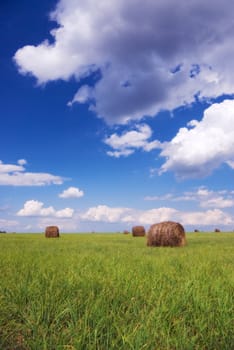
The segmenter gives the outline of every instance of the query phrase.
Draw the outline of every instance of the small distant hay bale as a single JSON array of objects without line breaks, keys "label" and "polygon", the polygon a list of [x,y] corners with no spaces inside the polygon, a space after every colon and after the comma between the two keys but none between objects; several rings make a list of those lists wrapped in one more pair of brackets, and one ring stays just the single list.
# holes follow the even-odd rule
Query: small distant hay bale
[{"label": "small distant hay bale", "polygon": [[131,233],[127,230],[124,230],[123,233],[124,234],[128,234]]},{"label": "small distant hay bale", "polygon": [[166,221],[157,224],[153,224],[150,228],[147,235],[147,246],[162,246],[177,247],[184,246],[186,243],[186,239],[184,227],[179,223],[170,221]]},{"label": "small distant hay bale", "polygon": [[145,230],[144,226],[135,226],[133,227],[132,228],[132,236],[135,237],[141,237],[145,236],[146,233]]},{"label": "small distant hay bale", "polygon": [[46,227],[45,233],[45,237],[48,238],[55,238],[60,237],[59,230],[60,229],[56,226],[50,226]]},{"label": "small distant hay bale", "polygon": [[194,229],[194,232],[201,232],[197,229]]},{"label": "small distant hay bale", "polygon": [[215,228],[214,232],[221,232],[221,230],[217,228]]}]

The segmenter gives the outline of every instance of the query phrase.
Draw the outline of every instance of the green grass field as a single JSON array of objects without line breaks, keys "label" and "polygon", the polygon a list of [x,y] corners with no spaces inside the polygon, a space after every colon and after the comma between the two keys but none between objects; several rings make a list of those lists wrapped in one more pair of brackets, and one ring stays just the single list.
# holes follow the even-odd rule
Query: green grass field
[{"label": "green grass field", "polygon": [[0,234],[0,350],[73,350],[77,349],[92,350],[131,350],[191,350],[234,350],[234,233],[192,233],[187,235],[188,245],[182,248],[146,248],[146,239],[142,237],[134,238],[130,235],[116,234],[64,234],[58,239],[46,239],[43,234]]}]

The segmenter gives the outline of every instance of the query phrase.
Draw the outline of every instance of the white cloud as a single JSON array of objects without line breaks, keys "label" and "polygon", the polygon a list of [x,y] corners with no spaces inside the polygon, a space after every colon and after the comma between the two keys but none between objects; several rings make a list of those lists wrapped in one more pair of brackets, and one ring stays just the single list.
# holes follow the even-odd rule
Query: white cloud
[{"label": "white cloud", "polygon": [[123,156],[126,157],[134,153],[134,149],[123,149],[119,151],[109,151],[105,152],[108,153],[106,154],[112,157],[118,158]]},{"label": "white cloud", "polygon": [[88,102],[91,97],[92,99],[92,90],[89,86],[85,85],[79,89],[71,101],[68,102],[68,106],[72,106],[75,102],[80,103],[84,103]]},{"label": "white cloud", "polygon": [[150,225],[156,223],[164,221],[173,220],[178,220],[177,218],[179,214],[179,213],[176,209],[172,208],[163,207],[161,208],[157,208],[143,211],[142,213],[138,214],[136,218],[135,217],[135,221],[140,223],[141,224],[146,224]]},{"label": "white cloud", "polygon": [[229,161],[226,162],[228,166],[232,169],[234,169],[234,161],[229,160]]},{"label": "white cloud", "polygon": [[214,208],[223,208],[234,207],[234,199],[225,199],[221,196],[219,196],[217,197],[209,198],[209,199],[202,201],[200,205],[205,208],[209,207]]},{"label": "white cloud", "polygon": [[53,207],[51,206],[47,208],[43,208],[44,204],[45,203],[34,200],[29,200],[25,202],[23,209],[19,210],[17,213],[18,216],[50,216],[55,214],[55,211]]},{"label": "white cloud", "polygon": [[99,205],[99,206],[90,208],[84,213],[80,215],[80,219],[82,220],[94,222],[119,223],[126,223],[134,225],[136,224],[149,225],[163,221],[172,220],[178,222],[180,222],[184,225],[197,225],[201,226],[222,225],[234,225],[234,218],[230,214],[226,213],[219,209],[215,209],[203,211],[180,211],[176,209],[168,207],[155,208],[147,210],[137,210],[130,208],[118,208],[109,207],[105,205]]},{"label": "white cloud", "polygon": [[149,201],[164,200],[169,200],[173,199],[173,195],[168,193],[168,194],[160,196],[146,196],[145,195],[144,200]]},{"label": "white cloud", "polygon": [[0,160],[0,185],[19,186],[41,186],[53,184],[62,184],[64,180],[62,177],[54,175],[47,173],[36,173],[26,172],[24,165],[28,163],[23,159],[18,160],[18,165],[12,164],[5,164]]},{"label": "white cloud", "polygon": [[150,201],[172,201],[170,202],[194,201],[198,202],[200,207],[208,209],[209,208],[226,208],[234,206],[234,197],[232,191],[228,192],[227,190],[215,191],[211,191],[204,187],[200,187],[197,191],[191,192],[185,192],[180,196],[170,193],[164,195],[156,196],[146,196],[143,200]]},{"label": "white cloud", "polygon": [[78,188],[74,187],[69,187],[69,188],[65,190],[61,193],[59,195],[60,198],[79,198],[83,196],[84,196],[84,192]]},{"label": "white cloud", "polygon": [[66,218],[70,218],[73,216],[74,210],[70,208],[66,208],[61,210],[56,211],[52,206],[50,206],[46,208],[44,207],[44,203],[36,200],[29,200],[24,203],[24,207],[18,211],[16,215],[19,216],[29,216],[41,217],[39,216],[46,217],[51,217]]},{"label": "white cloud", "polygon": [[229,191],[222,191],[214,192],[216,191],[211,191],[203,187],[198,190],[196,195],[201,207],[204,208],[223,208],[234,207],[234,199],[233,194],[228,192]]},{"label": "white cloud", "polygon": [[162,149],[161,156],[166,158],[166,162],[162,166],[160,172],[174,171],[177,176],[183,178],[207,176],[214,170],[218,168],[223,163],[231,163],[234,159],[234,129],[230,126],[234,124],[234,101],[230,100],[225,100],[224,102],[214,104],[205,110],[203,118],[200,122],[193,123],[194,128],[181,128],[175,137],[169,142],[163,144]]},{"label": "white cloud", "polygon": [[88,209],[85,213],[81,214],[80,218],[83,220],[88,221],[99,221],[112,223],[120,221],[128,214],[131,210],[127,208],[112,208],[105,205],[99,205],[96,207],[92,207]]},{"label": "white cloud", "polygon": [[212,210],[208,210],[204,212],[185,212],[181,213],[180,217],[181,223],[182,221],[184,225],[197,225],[201,226],[222,225],[232,225],[234,224],[234,220],[232,216],[230,214],[226,213],[219,209],[214,209]]},{"label": "white cloud", "polygon": [[27,163],[28,162],[24,159],[20,159],[16,162],[21,165],[26,165]]},{"label": "white cloud", "polygon": [[3,176],[5,174],[17,172],[15,173],[22,172],[26,169],[22,166],[22,164],[17,163],[20,165],[8,164],[4,164],[0,159],[0,176]]},{"label": "white cloud", "polygon": [[18,221],[13,220],[1,219],[0,220],[0,230],[3,230],[14,229],[19,225]]},{"label": "white cloud", "polygon": [[227,227],[230,231],[230,227],[234,225],[234,216],[218,208],[202,210],[178,210],[172,207],[161,207],[144,210],[121,207],[110,207],[106,205],[100,205],[90,208],[83,212],[75,212],[70,208],[61,209],[56,211],[52,206],[44,207],[44,203],[34,200],[25,202],[24,206],[16,215],[21,218],[22,222],[18,222],[11,220],[0,220],[0,226],[4,229],[17,230],[21,233],[27,225],[31,225],[30,231],[36,232],[38,229],[43,230],[46,226],[56,224],[62,230],[69,232],[77,232],[85,227],[91,228],[94,224],[99,227],[116,224],[118,228],[124,225],[133,226],[139,224],[147,226],[163,221],[168,220],[179,222],[186,227],[193,226],[206,229],[207,227],[212,230],[215,226]]},{"label": "white cloud", "polygon": [[73,216],[74,210],[75,209],[69,208],[65,208],[61,210],[58,210],[55,214],[56,217],[63,218],[71,218]]},{"label": "white cloud", "polygon": [[116,135],[118,134],[113,134],[109,137],[104,140],[106,144],[116,149],[135,148],[140,148],[144,147],[145,144],[152,134],[152,130],[151,129],[148,125],[144,124],[145,125],[140,125],[136,126],[136,130],[129,131],[124,133],[120,136]]},{"label": "white cloud", "polygon": [[201,0],[180,0],[148,0],[146,4],[139,0],[112,0],[111,5],[109,0],[85,0],[60,0],[55,10],[51,15],[51,19],[57,23],[58,27],[51,31],[53,42],[44,41],[37,46],[29,45],[19,48],[14,57],[21,73],[34,75],[41,84],[53,80],[61,79],[68,80],[73,76],[78,80],[100,68],[102,76],[93,88],[81,88],[68,105],[77,102],[81,103],[89,101],[92,109],[109,123],[125,123],[132,119],[139,120],[146,115],[153,116],[162,109],[173,109],[179,106],[192,103],[196,93],[201,98],[209,98],[234,93],[234,62],[232,58],[234,53],[233,40],[234,31],[232,14],[234,6],[230,0],[212,1],[212,10],[210,4]]},{"label": "white cloud", "polygon": [[115,150],[113,151],[108,151],[107,154],[117,158],[121,156],[127,156],[135,152],[136,149],[141,149],[145,151],[150,151],[156,148],[161,148],[161,143],[158,141],[148,141],[152,135],[152,131],[150,127],[145,124],[141,125],[137,125],[134,130],[129,131],[124,133],[120,136],[115,133],[105,139],[103,142]]}]

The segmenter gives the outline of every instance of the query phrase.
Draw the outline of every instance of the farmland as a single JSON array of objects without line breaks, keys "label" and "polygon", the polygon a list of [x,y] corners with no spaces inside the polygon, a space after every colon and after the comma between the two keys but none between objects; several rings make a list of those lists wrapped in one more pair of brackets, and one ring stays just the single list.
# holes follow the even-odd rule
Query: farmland
[{"label": "farmland", "polygon": [[62,234],[61,238],[45,239],[44,234],[12,234],[0,235],[0,270],[1,274],[0,293],[0,349],[9,350],[109,350],[113,349],[120,350],[194,350],[234,350],[233,316],[234,312],[234,233],[195,233],[187,234],[187,246],[179,248],[147,248],[145,237],[136,237],[120,234],[95,234]]}]

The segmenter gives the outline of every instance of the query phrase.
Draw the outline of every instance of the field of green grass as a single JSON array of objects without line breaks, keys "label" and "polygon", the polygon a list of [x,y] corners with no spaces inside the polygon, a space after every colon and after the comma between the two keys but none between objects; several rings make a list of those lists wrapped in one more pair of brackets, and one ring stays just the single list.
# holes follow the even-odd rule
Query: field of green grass
[{"label": "field of green grass", "polygon": [[146,238],[120,234],[64,234],[58,239],[46,239],[43,234],[0,234],[0,350],[7,350],[132,350],[234,350],[234,233],[192,233],[187,235],[188,245],[182,248],[154,248],[146,247]]}]

